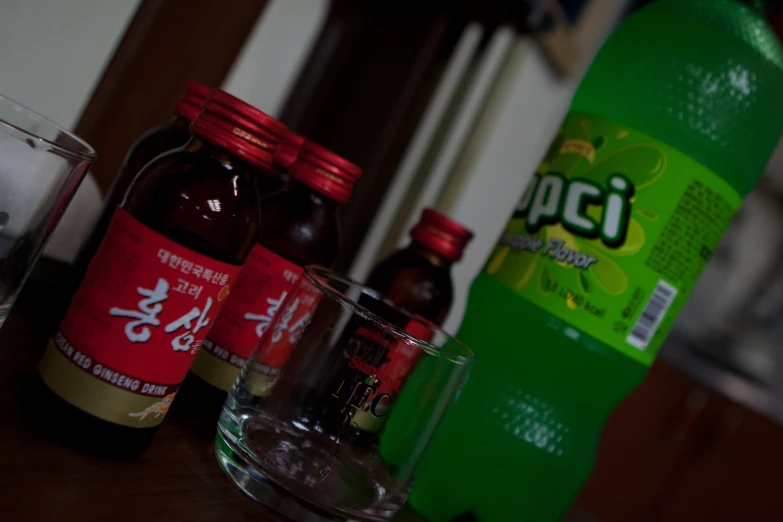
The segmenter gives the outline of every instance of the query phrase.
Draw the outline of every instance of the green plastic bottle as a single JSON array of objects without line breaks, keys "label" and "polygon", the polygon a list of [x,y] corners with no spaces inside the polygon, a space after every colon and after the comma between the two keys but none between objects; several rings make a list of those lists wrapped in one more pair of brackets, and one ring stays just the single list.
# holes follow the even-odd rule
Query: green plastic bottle
[{"label": "green plastic bottle", "polygon": [[756,9],[736,0],[662,0],[634,13],[618,27],[601,49],[575,95],[568,116],[485,267],[472,285],[466,315],[458,335],[477,355],[477,365],[457,402],[449,409],[425,453],[420,474],[409,500],[411,507],[434,522],[459,520],[555,522],[564,514],[591,473],[602,428],[613,409],[642,382],[683,303],[739,205],[758,180],[783,131],[783,55],[778,40]]}]

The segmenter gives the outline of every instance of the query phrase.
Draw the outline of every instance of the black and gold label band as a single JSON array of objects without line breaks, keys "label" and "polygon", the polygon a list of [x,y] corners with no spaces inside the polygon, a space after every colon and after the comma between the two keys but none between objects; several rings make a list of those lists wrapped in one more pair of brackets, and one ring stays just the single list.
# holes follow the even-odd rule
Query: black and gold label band
[{"label": "black and gold label band", "polygon": [[143,428],[154,427],[162,422],[180,385],[161,385],[136,379],[102,366],[94,361],[88,361],[75,353],[68,356],[68,350],[63,350],[63,345],[50,340],[38,369],[43,382],[56,394],[74,406],[101,419],[125,426]]}]

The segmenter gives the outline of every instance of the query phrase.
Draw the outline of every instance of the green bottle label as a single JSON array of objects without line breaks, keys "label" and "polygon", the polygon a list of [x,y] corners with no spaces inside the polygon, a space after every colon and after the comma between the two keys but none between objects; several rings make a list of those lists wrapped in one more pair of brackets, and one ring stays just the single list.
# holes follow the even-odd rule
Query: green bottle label
[{"label": "green bottle label", "polygon": [[554,316],[547,325],[588,346],[597,339],[644,364],[651,365],[677,315],[741,203],[740,195],[713,172],[674,148],[631,128],[584,113],[570,113],[526,192],[485,267],[486,272]]}]

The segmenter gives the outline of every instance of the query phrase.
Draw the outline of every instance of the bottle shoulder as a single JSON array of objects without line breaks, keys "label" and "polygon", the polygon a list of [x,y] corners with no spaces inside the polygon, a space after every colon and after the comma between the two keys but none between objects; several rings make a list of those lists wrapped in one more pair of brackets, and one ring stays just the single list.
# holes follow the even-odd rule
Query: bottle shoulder
[{"label": "bottle shoulder", "polygon": [[394,276],[412,279],[432,281],[441,288],[451,287],[451,275],[448,267],[434,265],[426,259],[407,248],[404,248],[394,252],[379,262],[372,272],[370,279],[388,279]]},{"label": "bottle shoulder", "polygon": [[686,19],[691,23],[706,26],[728,38],[738,39],[744,46],[752,49],[779,69],[783,69],[783,49],[777,36],[765,19],[761,10],[748,4],[748,0],[666,0],[657,2],[639,11],[639,15],[644,16],[646,12],[666,14],[671,17]]},{"label": "bottle shoulder", "polygon": [[137,172],[150,161],[162,153],[181,147],[189,140],[189,133],[176,127],[176,126],[170,123],[165,123],[152,128],[147,131],[139,137],[129,150],[124,160],[123,164],[126,168],[130,167]]},{"label": "bottle shoulder", "polygon": [[398,305],[437,323],[443,322],[453,300],[453,284],[449,268],[442,266],[436,266],[409,249],[401,249],[384,258],[372,271],[367,279],[368,286],[380,292]]},{"label": "bottle shoulder", "polygon": [[258,202],[251,174],[241,168],[223,163],[206,155],[179,149],[160,156],[145,166],[128,192],[122,205],[132,216],[151,228],[188,247],[215,258],[240,265],[248,253],[257,230],[258,220]]},{"label": "bottle shoulder", "polygon": [[[701,163],[729,183],[741,195],[747,194],[761,175],[783,131],[783,72],[778,59],[770,56],[779,53],[779,43],[767,45],[774,34],[759,17],[733,0],[687,0],[665,0],[647,7],[632,15],[617,28],[600,50],[574,96],[571,109],[609,119],[655,138]],[[714,14],[697,21],[687,10],[696,8]],[[720,20],[724,19],[737,25],[730,32]],[[758,33],[754,40],[742,37],[747,33]],[[729,16],[736,11],[743,16]],[[776,51],[764,51],[768,46]]]},{"label": "bottle shoulder", "polygon": [[315,264],[330,266],[336,258],[339,250],[340,230],[336,204],[295,189],[285,189],[261,200],[259,221],[258,242],[275,253],[299,265]]}]

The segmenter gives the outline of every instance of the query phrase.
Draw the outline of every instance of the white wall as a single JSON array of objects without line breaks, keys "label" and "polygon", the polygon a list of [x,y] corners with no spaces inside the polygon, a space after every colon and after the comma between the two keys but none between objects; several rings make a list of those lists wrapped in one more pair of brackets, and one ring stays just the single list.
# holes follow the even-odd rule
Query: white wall
[{"label": "white wall", "polygon": [[226,91],[240,98],[273,116],[278,117],[283,107],[289,90],[293,85],[313,46],[326,17],[329,0],[273,0],[266,8],[250,35],[222,87]]},{"label": "white wall", "polygon": [[[0,93],[24,105],[66,128],[73,129],[141,1],[139,0],[0,0]],[[223,85],[226,90],[273,115],[278,115],[290,89],[307,57],[326,16],[329,0],[273,0],[265,9]],[[72,260],[101,208],[102,196],[94,180],[88,175],[45,250],[47,256],[66,261]]]},{"label": "white wall", "polygon": [[66,128],[72,129],[78,121],[80,115],[126,27],[141,0],[1,0],[0,5],[0,92]]},{"label": "white wall", "polygon": [[[134,13],[141,0],[0,0],[0,93],[26,106],[67,129],[73,129]],[[102,196],[92,176],[88,175],[53,235],[45,251],[46,256],[70,262],[76,254],[82,241],[89,232],[102,204]]]}]

